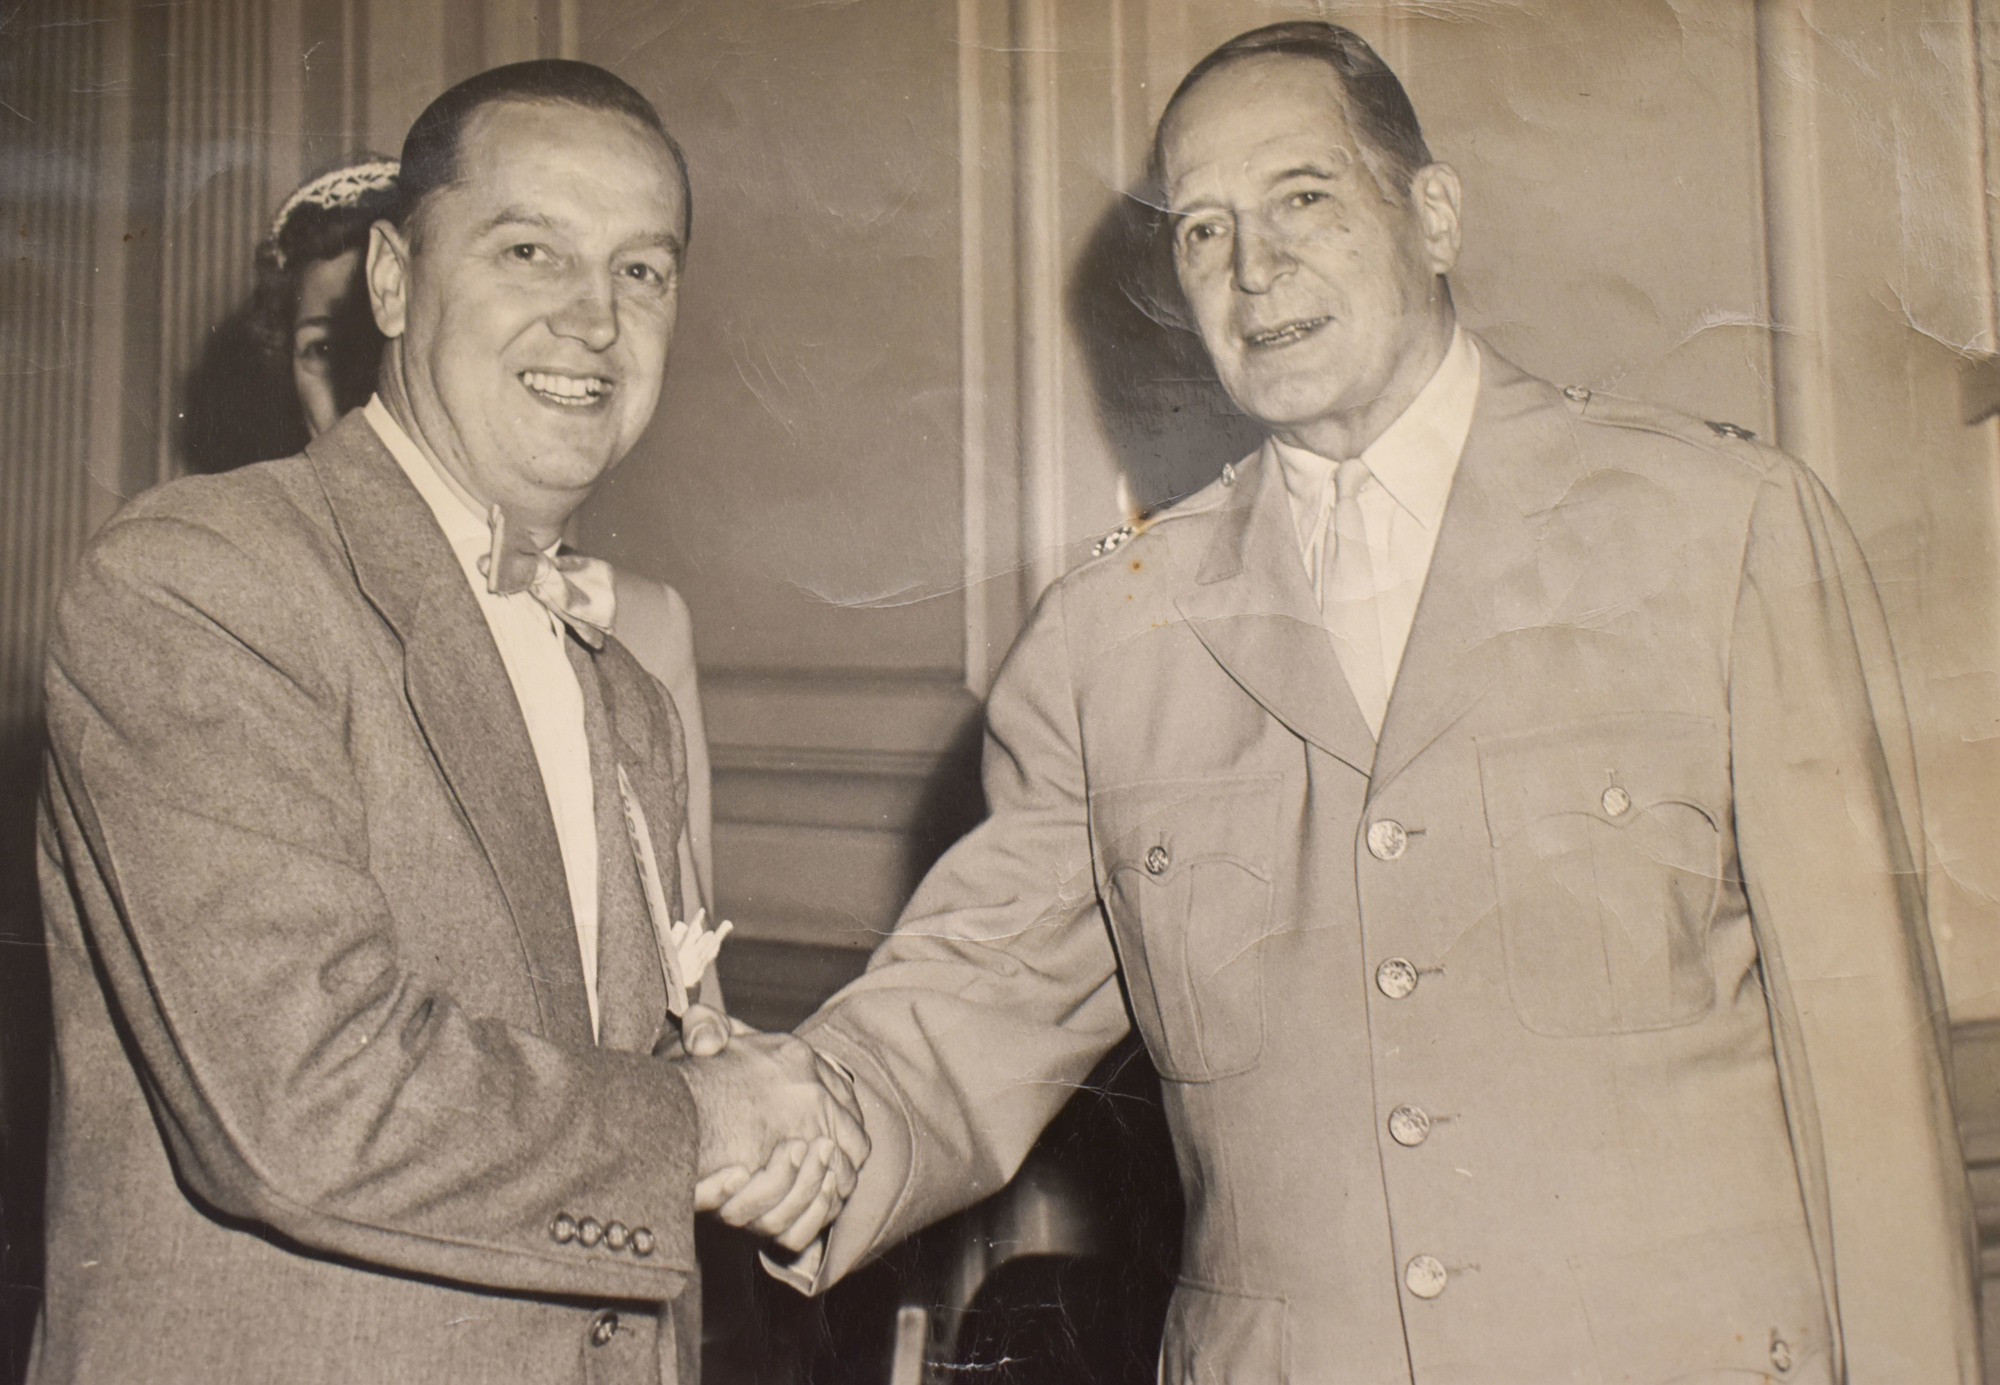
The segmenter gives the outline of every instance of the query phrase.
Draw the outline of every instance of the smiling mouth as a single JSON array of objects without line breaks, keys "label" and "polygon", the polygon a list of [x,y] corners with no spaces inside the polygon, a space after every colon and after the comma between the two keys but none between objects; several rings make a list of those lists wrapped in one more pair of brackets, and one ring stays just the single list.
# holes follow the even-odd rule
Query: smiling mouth
[{"label": "smiling mouth", "polygon": [[613,386],[611,381],[598,376],[578,376],[531,370],[522,372],[519,377],[526,388],[537,397],[562,407],[581,408],[595,404],[611,393]]},{"label": "smiling mouth", "polygon": [[1333,319],[1329,315],[1297,320],[1269,330],[1246,335],[1244,339],[1251,348],[1258,349],[1282,347],[1303,339]]}]

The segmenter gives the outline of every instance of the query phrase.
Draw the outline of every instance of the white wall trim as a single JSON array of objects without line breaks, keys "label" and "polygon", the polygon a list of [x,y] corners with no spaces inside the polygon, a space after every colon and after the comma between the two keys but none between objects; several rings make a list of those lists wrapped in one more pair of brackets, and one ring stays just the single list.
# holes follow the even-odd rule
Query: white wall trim
[{"label": "white wall trim", "polygon": [[1063,377],[1065,362],[1062,284],[1058,55],[1060,39],[1056,0],[1017,0],[1014,13],[1018,282],[1019,435],[1022,489],[1021,564],[1023,601],[1029,605],[1062,574],[1064,498],[1062,466]]},{"label": "white wall trim", "polygon": [[1828,264],[1822,225],[1824,206],[1816,156],[1818,147],[1815,0],[1758,0],[1756,18],[1759,118],[1776,443],[1809,463],[1838,495],[1840,488],[1833,385],[1826,353]]}]

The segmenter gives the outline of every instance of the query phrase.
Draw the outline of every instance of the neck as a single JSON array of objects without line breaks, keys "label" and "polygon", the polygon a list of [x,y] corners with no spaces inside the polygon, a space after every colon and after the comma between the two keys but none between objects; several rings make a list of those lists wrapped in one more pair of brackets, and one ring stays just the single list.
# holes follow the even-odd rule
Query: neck
[{"label": "neck", "polygon": [[505,510],[511,534],[538,549],[547,549],[560,541],[564,527],[580,500],[560,509],[524,502],[518,497],[490,494],[452,448],[434,446],[412,399],[403,371],[400,339],[393,339],[385,352],[376,387],[384,406],[453,493],[484,520],[497,502]]},{"label": "neck", "polygon": [[1336,462],[1358,457],[1409,409],[1436,373],[1449,350],[1455,327],[1455,314],[1447,301],[1439,315],[1426,321],[1410,347],[1396,363],[1389,376],[1371,399],[1354,409],[1328,414],[1298,425],[1271,429],[1277,439]]}]

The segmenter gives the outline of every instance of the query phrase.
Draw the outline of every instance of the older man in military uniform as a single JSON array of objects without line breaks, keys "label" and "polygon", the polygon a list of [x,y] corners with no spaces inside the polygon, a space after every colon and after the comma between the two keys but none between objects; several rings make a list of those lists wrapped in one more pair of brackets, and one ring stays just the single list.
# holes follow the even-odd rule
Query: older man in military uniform
[{"label": "older man in military uniform", "polygon": [[1934,1382],[1977,1378],[1970,1220],[1943,1077],[1940,1006],[1913,852],[1911,756],[1884,625],[1862,557],[1828,493],[1805,467],[1734,429],[1534,380],[1457,325],[1446,278],[1460,247],[1460,181],[1430,156],[1400,84],[1358,37],[1331,25],[1297,22],[1242,35],[1195,67],[1162,116],[1155,156],[1180,282],[1224,387],[1271,435],[1262,450],[1057,584],[1044,598],[993,687],[985,775],[992,816],[937,865],[868,969],[800,1031],[857,1073],[875,1153],[810,1276],[821,1285],[885,1244],[999,1186],[1092,1063],[1136,1023],[1160,1072],[1188,1199],[1182,1275],[1168,1321],[1162,1378],[1171,1382]]}]

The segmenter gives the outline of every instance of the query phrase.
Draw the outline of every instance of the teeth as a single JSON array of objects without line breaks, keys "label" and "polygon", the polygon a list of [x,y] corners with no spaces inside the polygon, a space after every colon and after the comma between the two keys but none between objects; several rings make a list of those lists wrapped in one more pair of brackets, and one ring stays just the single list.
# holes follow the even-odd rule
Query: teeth
[{"label": "teeth", "polygon": [[1261,347],[1286,344],[1305,336],[1327,321],[1326,316],[1292,323],[1271,331],[1252,335],[1248,339],[1251,345]]},{"label": "teeth", "polygon": [[542,395],[551,397],[566,404],[586,404],[599,398],[609,389],[609,382],[597,377],[574,377],[535,371],[526,371],[520,377],[527,387]]}]

